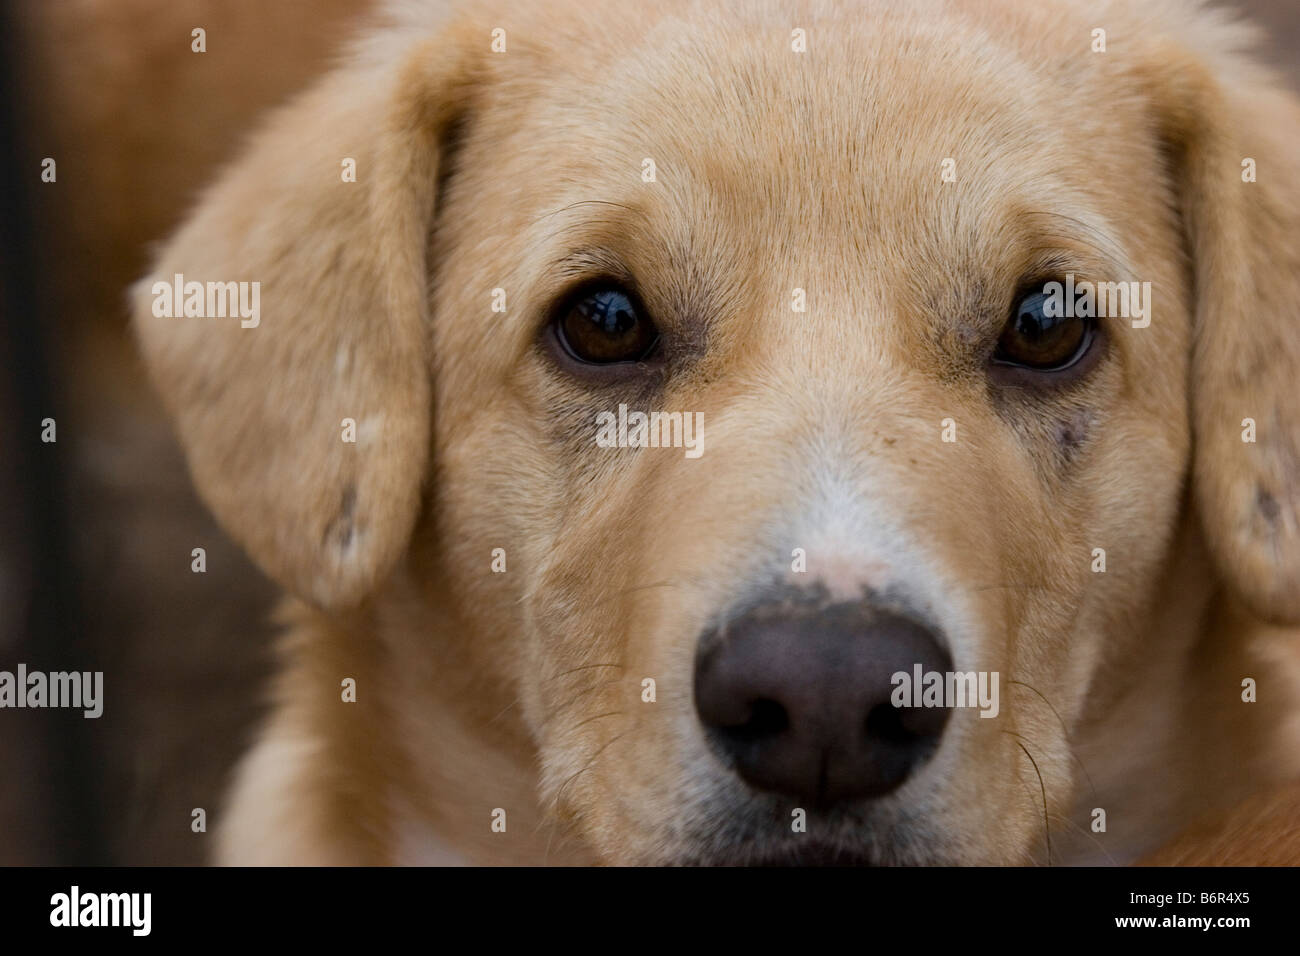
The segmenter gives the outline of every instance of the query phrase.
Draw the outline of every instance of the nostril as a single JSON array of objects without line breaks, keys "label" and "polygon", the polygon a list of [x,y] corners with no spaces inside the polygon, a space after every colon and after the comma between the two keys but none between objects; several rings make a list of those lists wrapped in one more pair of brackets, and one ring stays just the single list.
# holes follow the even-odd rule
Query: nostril
[{"label": "nostril", "polygon": [[916,746],[935,739],[942,733],[949,715],[948,710],[941,708],[898,708],[891,702],[881,702],[869,711],[865,725],[867,739],[893,745]]},{"label": "nostril", "polygon": [[882,703],[871,709],[866,720],[866,733],[868,739],[898,744],[906,744],[911,742],[918,736],[904,724],[903,712],[889,703]]},{"label": "nostril", "polygon": [[789,728],[790,724],[789,716],[784,706],[774,700],[762,698],[754,701],[750,705],[748,718],[743,724],[717,728],[724,734],[739,743],[752,743],[779,735]]}]

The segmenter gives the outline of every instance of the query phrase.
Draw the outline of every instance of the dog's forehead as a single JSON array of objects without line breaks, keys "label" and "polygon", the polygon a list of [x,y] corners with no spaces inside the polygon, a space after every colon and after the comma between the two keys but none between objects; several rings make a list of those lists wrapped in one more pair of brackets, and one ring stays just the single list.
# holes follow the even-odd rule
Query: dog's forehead
[{"label": "dog's forehead", "polygon": [[[859,7],[828,11],[799,28],[772,14],[719,33],[703,10],[663,17],[640,38],[610,51],[575,38],[546,47],[546,65],[512,78],[528,108],[509,117],[515,137],[549,159],[548,169],[572,183],[572,199],[601,198],[630,204],[668,230],[718,217],[761,227],[797,221],[820,255],[829,236],[857,244],[868,230],[896,250],[915,240],[944,242],[956,217],[978,211],[993,214],[1028,192],[1050,201],[1052,184],[1070,179],[1089,146],[1062,148],[1071,136],[1067,87],[1046,78],[995,35],[972,30],[968,21],[910,15],[904,7],[887,6],[868,15]],[[917,233],[918,218],[932,212],[933,235]]]},{"label": "dog's forehead", "polygon": [[1057,116],[1067,89],[1054,85],[1039,64],[1028,63],[1006,36],[984,32],[955,17],[910,17],[904,8],[887,7],[879,12],[856,6],[799,26],[778,15],[717,29],[717,15],[666,16],[643,33],[613,45],[579,35],[541,45],[527,69],[507,68],[546,109],[529,111],[541,125],[554,126],[566,118],[565,131],[580,138],[583,131],[620,132],[652,146],[697,145],[710,154],[722,140],[758,160],[758,147],[799,146],[809,159],[859,147],[871,139],[887,139],[905,149],[909,143],[943,143],[950,154],[968,137],[986,138],[1003,130],[999,115],[1015,115],[1021,125]]}]

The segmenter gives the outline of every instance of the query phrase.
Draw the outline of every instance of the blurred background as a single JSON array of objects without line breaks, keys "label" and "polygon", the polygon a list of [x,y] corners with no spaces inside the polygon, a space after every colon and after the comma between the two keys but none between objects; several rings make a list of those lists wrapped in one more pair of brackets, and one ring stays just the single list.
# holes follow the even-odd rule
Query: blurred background
[{"label": "blurred background", "polygon": [[[191,490],[182,456],[128,337],[125,288],[145,272],[152,245],[169,235],[215,170],[235,155],[261,112],[302,88],[328,66],[341,41],[359,29],[376,0],[13,0],[0,8],[0,247],[0,669],[104,671],[104,716],[85,720],[79,710],[0,710],[0,864],[195,864],[205,862],[230,769],[252,738],[272,661],[272,587],[219,530]],[[1300,90],[1300,0],[1236,0],[1267,33],[1265,53]],[[207,550],[207,574],[191,573],[191,549]],[[207,810],[209,833],[191,832],[192,809]],[[191,30],[206,30],[206,54],[191,53]],[[57,442],[39,441],[44,418],[56,419]],[[56,159],[57,182],[40,181],[44,158]]]}]

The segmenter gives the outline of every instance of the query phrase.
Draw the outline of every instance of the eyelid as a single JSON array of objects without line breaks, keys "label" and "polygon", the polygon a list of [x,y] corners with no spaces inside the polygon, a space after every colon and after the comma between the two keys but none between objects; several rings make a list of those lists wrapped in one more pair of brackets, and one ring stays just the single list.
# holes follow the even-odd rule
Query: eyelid
[{"label": "eyelid", "polygon": [[547,275],[555,276],[563,286],[572,288],[585,283],[606,280],[625,286],[635,286],[635,278],[631,270],[621,258],[609,250],[601,248],[589,248],[569,252],[550,263],[546,270]]}]

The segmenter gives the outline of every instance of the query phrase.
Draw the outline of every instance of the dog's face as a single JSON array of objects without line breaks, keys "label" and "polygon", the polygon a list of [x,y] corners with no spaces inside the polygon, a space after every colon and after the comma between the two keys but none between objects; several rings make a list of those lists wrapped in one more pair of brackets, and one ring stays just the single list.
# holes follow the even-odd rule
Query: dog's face
[{"label": "dog's face", "polygon": [[[1092,53],[1091,21],[1069,13],[955,5],[917,11],[833,8],[797,24],[759,6],[719,23],[706,7],[618,13],[619,31],[572,11],[429,26],[432,43],[412,42],[409,19],[330,87],[287,112],[251,159],[216,189],[155,271],[198,279],[262,279],[260,327],[182,326],[141,309],[141,339],[182,426],[199,486],[263,565],[317,604],[349,604],[369,592],[403,550],[431,595],[485,643],[475,656],[486,678],[514,685],[539,752],[542,800],[605,859],[657,862],[1022,860],[1075,784],[1068,744],[1102,669],[1137,651],[1192,477],[1222,575],[1263,613],[1295,615],[1295,433],[1282,402],[1295,336],[1265,344],[1296,305],[1295,186],[1241,183],[1241,157],[1274,150],[1234,116],[1216,73],[1178,45],[1151,37],[1121,53]],[[996,709],[897,707],[895,673],[996,674]],[[1055,315],[1045,292],[1049,283],[1138,283],[1123,315]],[[608,447],[621,415],[655,411],[671,447]],[[358,184],[330,183],[298,155],[330,165],[361,150]],[[1239,438],[1247,416],[1270,434],[1253,447]],[[231,436],[238,419],[263,421],[263,437]],[[356,420],[357,445],[338,441],[341,419]],[[506,52],[491,52],[493,26],[505,26]],[[349,121],[374,130],[364,151]]]}]

